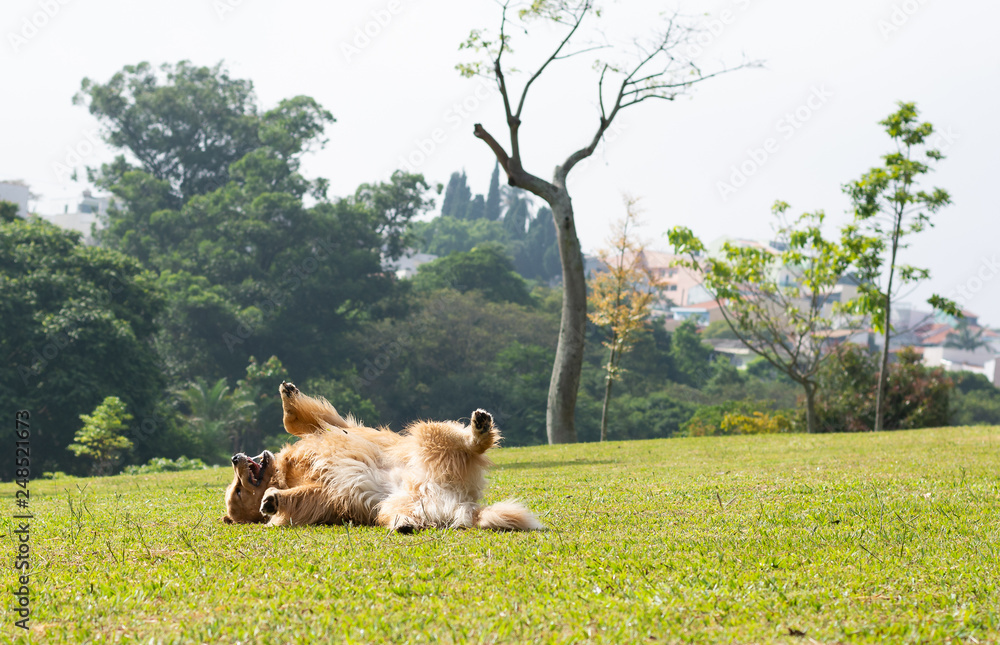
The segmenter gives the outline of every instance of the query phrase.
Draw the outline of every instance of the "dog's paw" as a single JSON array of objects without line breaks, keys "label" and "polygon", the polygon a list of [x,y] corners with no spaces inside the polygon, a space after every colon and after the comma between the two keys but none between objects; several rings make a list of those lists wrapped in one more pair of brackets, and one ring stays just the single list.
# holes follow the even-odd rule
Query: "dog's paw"
[{"label": "dog's paw", "polygon": [[279,388],[280,394],[283,398],[291,398],[299,394],[298,388],[292,383],[283,381]]},{"label": "dog's paw", "polygon": [[414,522],[412,518],[401,515],[397,515],[392,520],[390,524],[390,530],[400,534],[412,534],[417,530]]},{"label": "dog's paw", "polygon": [[476,409],[471,416],[471,423],[472,427],[477,433],[482,434],[490,431],[493,426],[493,418],[491,414],[482,409]]},{"label": "dog's paw", "polygon": [[265,493],[261,502],[260,511],[262,514],[270,516],[277,514],[279,506],[279,491],[275,488],[270,488]]}]

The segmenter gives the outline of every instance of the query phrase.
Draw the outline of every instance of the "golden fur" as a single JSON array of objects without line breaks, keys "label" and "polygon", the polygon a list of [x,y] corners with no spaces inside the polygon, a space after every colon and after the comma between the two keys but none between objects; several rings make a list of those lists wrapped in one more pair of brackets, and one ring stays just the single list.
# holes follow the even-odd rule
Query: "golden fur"
[{"label": "golden fur", "polygon": [[484,453],[501,439],[490,414],[482,410],[473,411],[469,426],[455,421],[413,423],[401,434],[362,426],[349,416],[345,419],[326,400],[305,396],[290,382],[280,386],[285,430],[301,439],[293,445],[287,445],[275,456],[267,450],[252,459],[241,453],[233,456],[234,479],[226,491],[227,523],[265,523],[273,525],[340,524],[376,525],[404,533],[431,527],[480,528],[499,530],[531,530],[543,528],[536,518],[520,504],[508,501],[484,507],[479,504],[486,486],[484,474],[491,463]]}]

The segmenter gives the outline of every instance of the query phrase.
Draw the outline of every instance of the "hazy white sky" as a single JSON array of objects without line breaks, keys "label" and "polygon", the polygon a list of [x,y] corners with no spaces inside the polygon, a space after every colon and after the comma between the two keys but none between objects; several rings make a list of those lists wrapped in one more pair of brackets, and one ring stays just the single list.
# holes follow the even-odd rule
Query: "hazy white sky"
[{"label": "hazy white sky", "polygon": [[[835,3],[797,0],[727,0],[683,3],[605,2],[608,35],[648,34],[659,11],[674,8],[705,15],[708,31],[698,63],[708,70],[722,61],[738,62],[742,53],[767,63],[764,69],[742,71],[707,82],[676,102],[650,101],[625,111],[605,145],[570,177],[580,236],[587,251],[601,247],[610,221],[622,213],[622,192],[642,196],[650,245],[664,248],[663,230],[686,224],[707,241],[723,235],[766,238],[770,231],[769,206],[780,197],[799,211],[824,209],[832,226],[846,221],[848,204],[839,187],[879,161],[891,142],[876,123],[894,110],[896,100],[916,101],[923,116],[942,132],[939,142],[947,157],[930,181],[950,191],[956,204],[935,216],[936,228],[915,238],[904,260],[931,268],[933,279],[906,298],[914,304],[935,292],[952,297],[993,325],[1000,324],[1000,223],[994,197],[1000,150],[1000,49],[994,40],[1000,4],[957,0],[844,0]],[[263,108],[298,93],[313,96],[336,116],[326,149],[307,158],[305,174],[330,178],[334,195],[350,194],[359,183],[386,179],[395,168],[408,166],[436,184],[464,167],[474,191],[486,192],[493,156],[471,130],[480,121],[503,142],[502,105],[482,81],[462,79],[454,68],[461,56],[457,48],[472,28],[497,26],[499,6],[491,0],[361,0],[354,2],[235,0],[178,0],[153,4],[115,0],[5,0],[0,11],[0,61],[4,89],[0,109],[0,179],[25,179],[40,196],[36,210],[55,213],[87,187],[58,172],[61,165],[95,165],[112,157],[112,151],[90,144],[98,126],[85,109],[70,103],[84,76],[103,82],[126,63],[191,61],[209,65],[223,59],[234,76],[252,79]],[[596,53],[556,65],[536,83],[524,112],[522,146],[526,169],[547,179],[556,163],[589,140],[596,125],[596,80],[590,68]],[[517,68],[533,69],[554,34],[539,28],[515,44]],[[754,157],[761,163],[736,191],[719,190],[741,164],[751,169]]]}]

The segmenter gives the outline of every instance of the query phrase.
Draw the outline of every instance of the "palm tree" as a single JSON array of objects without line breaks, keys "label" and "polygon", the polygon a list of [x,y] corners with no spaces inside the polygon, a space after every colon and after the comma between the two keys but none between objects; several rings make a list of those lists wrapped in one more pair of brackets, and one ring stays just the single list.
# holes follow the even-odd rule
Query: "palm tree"
[{"label": "palm tree", "polygon": [[962,319],[958,324],[953,332],[949,333],[946,338],[945,347],[956,348],[969,351],[974,351],[979,348],[987,346],[987,341],[982,339],[984,329],[980,327],[974,329],[969,324],[967,320]]},{"label": "palm tree", "polygon": [[239,427],[247,422],[253,403],[238,394],[231,394],[227,379],[222,377],[212,385],[199,376],[186,388],[177,393],[190,412],[186,417],[198,440],[202,443],[203,453],[206,460],[223,461],[238,448]]}]

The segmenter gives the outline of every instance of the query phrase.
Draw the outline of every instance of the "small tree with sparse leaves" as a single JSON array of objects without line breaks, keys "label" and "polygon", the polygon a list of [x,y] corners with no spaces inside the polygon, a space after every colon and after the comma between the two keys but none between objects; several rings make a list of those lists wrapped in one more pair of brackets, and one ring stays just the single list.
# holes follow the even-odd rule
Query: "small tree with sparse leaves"
[{"label": "small tree with sparse leaves", "polygon": [[686,227],[677,227],[669,232],[669,238],[677,253],[687,257],[680,264],[703,274],[705,287],[714,295],[725,321],[733,333],[748,348],[802,387],[805,395],[807,432],[818,432],[816,412],[817,376],[821,365],[829,355],[825,350],[833,328],[852,328],[857,321],[841,315],[840,308],[828,306],[835,288],[856,258],[857,248],[825,239],[821,232],[824,213],[806,213],[792,222],[783,221],[783,216],[790,206],[779,200],[772,209],[780,224],[776,232],[779,250],[725,243],[716,258],[709,256],[703,243]]},{"label": "small tree with sparse leaves", "polygon": [[605,441],[607,433],[608,410],[613,384],[621,372],[620,363],[621,357],[632,349],[638,333],[645,324],[659,285],[658,279],[645,266],[643,257],[644,245],[635,238],[635,230],[639,224],[638,217],[637,199],[626,196],[626,215],[613,225],[609,248],[599,252],[599,257],[607,270],[595,273],[590,282],[590,312],[588,316],[591,322],[605,329],[610,334],[603,344],[609,349],[608,362],[604,365],[606,386],[602,410],[600,441]]},{"label": "small tree with sparse leaves", "polygon": [[[842,187],[853,203],[854,223],[846,229],[846,239],[858,248],[855,264],[858,268],[859,296],[851,304],[855,313],[871,316],[873,328],[884,336],[876,396],[874,431],[882,430],[884,421],[891,333],[891,305],[903,286],[929,278],[929,270],[900,262],[899,253],[908,246],[904,238],[933,226],[928,216],[951,203],[950,195],[939,187],[928,192],[918,187],[921,176],[931,171],[931,164],[945,158],[939,150],[928,147],[934,130],[931,123],[918,121],[918,112],[914,103],[898,102],[899,109],[880,122],[892,140],[895,149],[883,156],[885,164],[868,170],[858,179]],[[956,303],[934,294],[927,302],[935,307],[960,319],[961,315]]]},{"label": "small tree with sparse leaves", "polygon": [[104,399],[90,415],[79,415],[85,425],[75,434],[74,441],[68,448],[78,457],[85,457],[93,461],[92,473],[99,476],[110,474],[124,453],[131,449],[134,444],[122,434],[127,428],[127,424],[133,417],[127,410],[124,402],[116,396],[109,396]]}]

